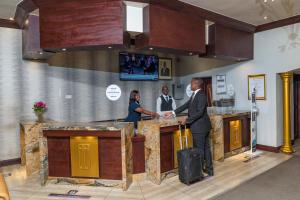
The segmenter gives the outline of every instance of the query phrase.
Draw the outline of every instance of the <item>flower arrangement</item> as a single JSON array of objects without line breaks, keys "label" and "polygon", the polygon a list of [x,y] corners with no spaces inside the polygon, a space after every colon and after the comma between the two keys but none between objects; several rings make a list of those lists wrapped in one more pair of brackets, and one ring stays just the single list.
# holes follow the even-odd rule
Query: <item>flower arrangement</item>
[{"label": "flower arrangement", "polygon": [[34,105],[33,109],[35,113],[43,113],[47,111],[47,107],[46,103],[45,103],[41,101],[37,102],[34,104]]},{"label": "flower arrangement", "polygon": [[44,119],[43,118],[43,113],[47,111],[47,107],[46,103],[42,102],[44,101],[40,101],[35,103],[34,104],[34,105],[32,109],[33,109],[35,113],[38,118],[38,120],[37,121],[41,123],[42,123]]}]

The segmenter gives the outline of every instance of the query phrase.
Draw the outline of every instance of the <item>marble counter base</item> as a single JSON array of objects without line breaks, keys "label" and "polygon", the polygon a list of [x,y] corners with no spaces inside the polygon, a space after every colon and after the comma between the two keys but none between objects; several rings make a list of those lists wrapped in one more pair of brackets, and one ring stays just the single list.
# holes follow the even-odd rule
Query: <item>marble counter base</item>
[{"label": "marble counter base", "polygon": [[246,147],[243,147],[239,149],[231,151],[232,152],[225,153],[225,156],[223,157],[227,158],[232,157],[232,156],[240,154],[250,150],[250,146]]},{"label": "marble counter base", "polygon": [[123,127],[121,131],[121,141],[122,161],[122,188],[123,190],[127,190],[131,184],[133,180],[132,175],[133,177],[133,159],[132,154],[133,156],[132,149],[132,141],[131,139],[134,133],[134,128],[133,124],[126,124],[128,125]]},{"label": "marble counter base", "polygon": [[214,161],[223,161],[224,159],[224,138],[223,117],[220,115],[210,115],[210,117],[212,125],[212,129],[210,134],[211,148],[212,156]]},{"label": "marble counter base", "polygon": [[94,179],[89,179],[71,178],[63,178],[49,177],[46,183],[47,186],[47,184],[66,185],[78,185],[83,186],[100,187],[104,187],[119,188],[124,189],[123,181],[121,180],[112,180]]},{"label": "marble counter base", "polygon": [[39,143],[39,131],[42,126],[42,124],[33,122],[31,123],[21,124],[20,127],[20,135],[21,155],[21,164],[25,166],[26,166],[26,171],[28,177],[34,173],[38,173],[40,168],[40,164]]}]

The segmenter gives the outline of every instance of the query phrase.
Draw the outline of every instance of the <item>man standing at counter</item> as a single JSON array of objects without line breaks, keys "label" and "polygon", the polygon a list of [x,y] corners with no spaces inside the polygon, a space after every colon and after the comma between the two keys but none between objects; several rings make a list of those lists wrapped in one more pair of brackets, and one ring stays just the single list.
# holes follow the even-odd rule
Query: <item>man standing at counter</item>
[{"label": "man standing at counter", "polygon": [[[210,146],[209,139],[209,134],[212,127],[211,124],[210,119],[207,112],[207,98],[203,90],[203,80],[200,78],[193,78],[191,82],[191,88],[193,92],[192,96],[190,98],[186,103],[175,110],[175,114],[179,114],[188,108],[188,117],[184,119],[181,123],[183,125],[187,124],[190,125],[193,138],[193,144],[194,148],[199,148],[203,161],[203,166],[205,166],[204,172],[210,176],[214,176],[212,159]],[[166,118],[169,114],[165,114]]]},{"label": "man standing at counter", "polygon": [[176,103],[173,97],[169,95],[169,90],[167,85],[163,85],[162,88],[162,95],[160,95],[157,99],[157,104],[156,109],[157,107],[157,113],[161,115],[165,112],[168,111],[174,111],[176,108]]}]

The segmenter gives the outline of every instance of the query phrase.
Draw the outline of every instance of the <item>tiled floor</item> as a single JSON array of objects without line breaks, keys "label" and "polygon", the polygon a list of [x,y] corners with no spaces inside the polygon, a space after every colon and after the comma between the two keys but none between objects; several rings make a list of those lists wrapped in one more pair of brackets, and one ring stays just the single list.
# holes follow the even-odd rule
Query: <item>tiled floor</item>
[{"label": "tiled floor", "polygon": [[6,179],[12,200],[24,200],[67,199],[65,198],[58,198],[48,197],[48,193],[66,193],[70,190],[79,190],[78,195],[90,195],[92,200],[131,200],[141,199],[152,200],[158,200],[162,199],[167,200],[190,200],[195,199],[204,200],[219,195],[248,180],[289,159],[291,156],[278,153],[278,154],[268,152],[264,152],[260,157],[247,163],[243,162],[245,159],[243,154],[232,157],[227,159],[223,162],[219,162],[215,163],[215,177],[206,178],[204,181],[188,186],[180,183],[177,176],[170,178],[164,180],[161,185],[156,185],[146,180],[142,180],[134,182],[128,191],[124,192],[120,189],[113,188],[95,187],[85,186],[48,184],[47,186],[43,187],[39,185],[38,176],[37,174],[30,177],[26,177],[24,169],[22,167],[18,166],[9,167],[1,169],[5,174],[11,173],[13,176],[7,176]]}]

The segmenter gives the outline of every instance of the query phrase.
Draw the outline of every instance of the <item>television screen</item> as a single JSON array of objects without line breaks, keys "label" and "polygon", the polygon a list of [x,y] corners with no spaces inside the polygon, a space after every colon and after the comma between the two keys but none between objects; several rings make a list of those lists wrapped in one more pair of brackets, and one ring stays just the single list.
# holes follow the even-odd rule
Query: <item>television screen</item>
[{"label": "television screen", "polygon": [[159,61],[158,56],[150,55],[139,54],[129,53],[120,53],[119,57],[120,71],[120,79],[123,80],[158,80],[158,65]]}]

